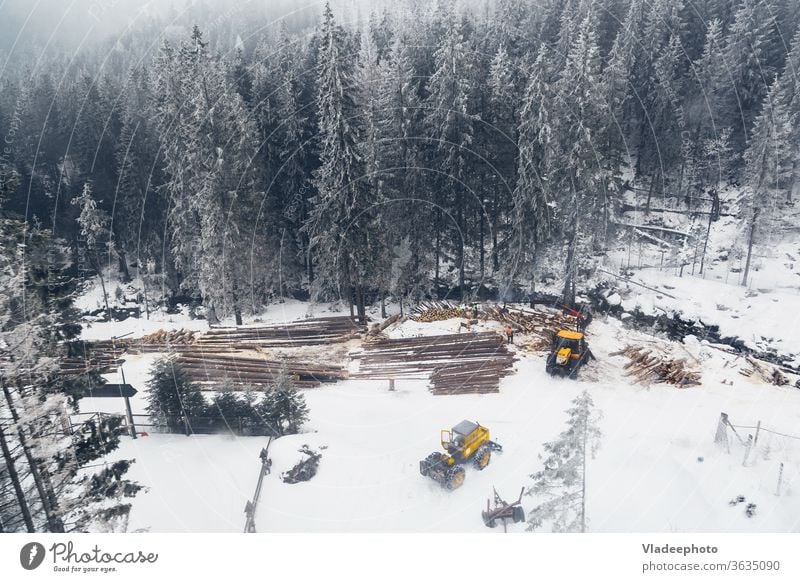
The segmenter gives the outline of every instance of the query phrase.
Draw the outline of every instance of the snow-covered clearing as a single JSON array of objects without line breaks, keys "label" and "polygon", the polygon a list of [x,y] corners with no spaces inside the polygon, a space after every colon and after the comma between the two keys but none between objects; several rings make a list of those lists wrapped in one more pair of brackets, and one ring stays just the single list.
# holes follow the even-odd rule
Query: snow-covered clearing
[{"label": "snow-covered clearing", "polygon": [[[257,531],[388,531],[489,532],[479,516],[494,488],[508,501],[516,498],[532,472],[540,469],[541,444],[555,438],[564,426],[569,402],[586,388],[603,414],[600,425],[604,434],[598,454],[588,467],[588,513],[590,531],[800,531],[800,442],[762,432],[745,468],[743,448],[731,433],[730,455],[713,444],[719,412],[727,412],[735,425],[753,426],[759,419],[764,427],[784,433],[800,433],[800,390],[766,385],[738,374],[739,359],[693,341],[677,345],[627,330],[613,320],[593,322],[588,340],[598,359],[582,372],[579,382],[552,378],[545,374],[543,356],[520,351],[516,374],[502,380],[500,394],[431,396],[422,380],[398,380],[395,393],[382,381],[350,380],[304,392],[312,414],[303,434],[280,438],[271,444],[272,473],[266,477],[255,521]],[[260,466],[258,454],[268,439],[256,437],[152,435],[133,441],[126,436],[114,457],[136,458],[129,475],[151,488],[134,499],[129,530],[170,531],[242,531],[244,502],[252,496]],[[481,421],[504,448],[482,473],[468,465],[465,485],[450,493],[418,473],[419,460],[439,448],[439,429],[451,427],[463,419]],[[703,373],[703,385],[682,390],[670,385],[638,386],[622,375],[625,358],[607,356],[626,344],[648,341],[686,358]],[[296,463],[303,443],[323,453],[318,474],[309,482],[290,485],[280,481],[280,474]],[[453,320],[431,324],[408,322],[390,330],[391,336],[455,332]],[[142,391],[150,355],[132,357],[125,363],[126,379]],[[727,502],[739,494],[758,506],[756,517],[746,518],[743,503],[732,507]],[[785,463],[781,496],[775,496],[780,462]],[[526,495],[522,505],[529,510],[535,501]],[[509,531],[522,531],[525,524],[509,525]],[[740,428],[742,438],[755,431]]]}]

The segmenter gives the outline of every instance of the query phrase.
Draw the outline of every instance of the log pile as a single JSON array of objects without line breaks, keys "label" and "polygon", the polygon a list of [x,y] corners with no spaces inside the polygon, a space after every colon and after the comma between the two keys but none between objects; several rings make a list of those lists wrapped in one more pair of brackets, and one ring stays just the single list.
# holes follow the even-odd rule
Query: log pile
[{"label": "log pile", "polygon": [[121,357],[127,347],[125,340],[117,340],[113,343],[110,339],[91,342],[81,342],[81,355],[65,355],[59,359],[60,374],[67,376],[81,375],[93,372],[104,374],[116,372],[123,361]]},{"label": "log pile", "polygon": [[268,359],[266,355],[260,356],[256,353],[208,351],[198,347],[180,349],[175,361],[180,364],[191,380],[197,384],[201,389],[216,390],[221,387],[244,388],[266,388],[272,386],[284,366],[291,377],[296,388],[316,388],[324,382],[334,382],[348,377],[347,371],[342,367],[324,364],[316,364],[291,360],[277,361]]},{"label": "log pile", "polygon": [[196,332],[191,330],[180,329],[182,330],[159,330],[136,339],[129,340],[128,345],[129,348],[140,352],[159,352],[171,347],[188,346],[193,344],[195,340]]},{"label": "log pile", "polygon": [[630,361],[624,365],[625,375],[634,378],[637,382],[645,384],[654,383],[669,383],[681,388],[700,384],[701,373],[686,368],[686,359],[672,359],[660,354],[655,353],[651,350],[636,346],[628,346],[624,349],[610,354],[610,356],[625,355]]},{"label": "log pile", "polygon": [[359,371],[350,376],[356,378],[381,379],[404,378],[431,379],[430,391],[436,394],[454,394],[499,392],[499,379],[511,373],[515,358],[508,350],[502,337],[492,332],[441,335],[394,339],[377,338],[365,344],[362,352],[353,356],[359,360]]},{"label": "log pile", "polygon": [[98,353],[85,358],[81,357],[69,357],[63,358],[59,361],[60,373],[65,376],[70,376],[86,374],[92,372],[106,374],[116,372],[123,360],[115,357],[111,354]]},{"label": "log pile", "polygon": [[778,368],[756,361],[754,358],[747,356],[746,360],[750,367],[738,370],[740,374],[746,377],[751,377],[755,375],[759,377],[766,383],[781,386],[789,384],[789,379]]},{"label": "log pile", "polygon": [[428,322],[442,321],[453,318],[463,317],[464,313],[456,306],[446,301],[430,301],[428,302],[421,302],[415,307],[414,312],[410,317],[413,321]]},{"label": "log pile", "polygon": [[364,327],[359,322],[357,317],[336,316],[309,319],[274,325],[225,328],[213,328],[196,338],[195,345],[222,350],[227,349],[254,349],[258,347],[293,347],[341,342],[360,337]]},{"label": "log pile", "polygon": [[549,351],[553,337],[560,329],[575,329],[576,321],[574,316],[562,314],[558,312],[521,310],[508,308],[504,310],[497,306],[484,306],[483,311],[485,319],[491,319],[512,327],[518,332],[531,336],[527,346],[536,351]]}]

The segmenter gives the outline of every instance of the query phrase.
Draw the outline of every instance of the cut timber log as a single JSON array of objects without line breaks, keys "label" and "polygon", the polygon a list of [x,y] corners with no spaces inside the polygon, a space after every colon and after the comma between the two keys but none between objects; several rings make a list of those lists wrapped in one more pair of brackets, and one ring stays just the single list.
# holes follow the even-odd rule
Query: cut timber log
[{"label": "cut timber log", "polygon": [[671,359],[664,355],[653,354],[653,350],[635,346],[627,346],[625,349],[611,353],[610,356],[624,355],[630,360],[622,367],[626,370],[625,375],[631,377],[636,381],[643,384],[654,383],[669,383],[681,387],[685,387],[700,384],[701,373],[686,368],[686,358]]},{"label": "cut timber log", "polygon": [[363,351],[353,357],[359,361],[359,371],[350,377],[376,379],[403,378],[415,378],[430,379],[430,389],[433,394],[458,394],[499,392],[499,379],[511,373],[515,359],[501,336],[491,332],[473,334],[468,333],[393,339],[377,338],[365,343]]},{"label": "cut timber log", "polygon": [[323,317],[273,325],[226,328],[213,328],[196,338],[195,345],[207,347],[223,348],[231,346],[240,348],[249,347],[293,347],[341,342],[360,337],[365,327],[354,317]]},{"label": "cut timber log", "polygon": [[232,383],[248,385],[265,386],[273,385],[284,366],[297,387],[315,387],[324,382],[333,382],[347,378],[349,374],[342,367],[289,360],[278,361],[230,352],[221,353],[194,349],[190,351],[181,351],[175,359],[193,381],[209,384],[228,384]]}]

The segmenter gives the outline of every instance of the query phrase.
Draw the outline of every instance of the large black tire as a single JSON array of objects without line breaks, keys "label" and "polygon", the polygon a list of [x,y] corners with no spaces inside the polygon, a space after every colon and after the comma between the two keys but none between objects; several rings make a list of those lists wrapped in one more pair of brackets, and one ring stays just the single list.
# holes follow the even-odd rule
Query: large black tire
[{"label": "large black tire", "polygon": [[452,467],[447,471],[444,484],[447,489],[452,491],[458,488],[463,484],[465,477],[465,471],[463,467],[457,465]]},{"label": "large black tire", "polygon": [[548,356],[546,363],[546,372],[552,376],[555,376],[557,373],[557,368],[558,368],[555,364],[555,359],[553,354]]},{"label": "large black tire", "polygon": [[429,470],[437,465],[441,462],[442,456],[442,452],[433,452],[426,457],[420,464],[420,473],[424,476],[429,476]]},{"label": "large black tire", "polygon": [[490,461],[491,457],[491,451],[487,446],[482,446],[475,454],[473,458],[473,462],[474,466],[477,470],[481,470],[485,469],[488,465]]},{"label": "large black tire", "polygon": [[556,364],[555,359],[555,355],[551,354],[547,359],[546,370],[551,376],[556,376],[563,377],[569,375],[570,371],[568,366],[563,366]]}]

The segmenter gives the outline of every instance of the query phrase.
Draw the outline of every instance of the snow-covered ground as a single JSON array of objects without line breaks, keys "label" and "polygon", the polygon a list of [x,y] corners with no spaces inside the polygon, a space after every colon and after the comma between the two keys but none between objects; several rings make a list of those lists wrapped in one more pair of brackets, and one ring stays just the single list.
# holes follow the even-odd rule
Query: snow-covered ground
[{"label": "snow-covered ground", "polygon": [[[713,444],[719,412],[727,412],[734,424],[752,426],[760,420],[764,427],[783,433],[800,434],[800,390],[763,384],[737,373],[741,360],[695,341],[677,345],[625,329],[614,320],[593,322],[588,339],[597,357],[578,382],[546,376],[543,356],[521,351],[516,373],[502,380],[500,394],[432,396],[422,380],[398,380],[395,393],[382,381],[350,380],[304,392],[312,414],[303,434],[280,438],[271,444],[272,473],[266,477],[255,521],[258,531],[436,531],[440,532],[487,531],[479,516],[494,488],[508,501],[530,482],[529,474],[540,469],[541,446],[563,430],[570,401],[586,388],[603,414],[601,448],[588,468],[588,518],[591,531],[800,531],[800,441],[762,432],[746,467],[742,466],[745,451],[732,435],[730,454]],[[129,475],[150,488],[134,500],[129,530],[170,531],[242,531],[244,502],[252,496],[260,466],[258,453],[268,440],[256,437],[152,435],[133,441],[126,437],[113,457],[136,458]],[[482,473],[468,466],[464,487],[449,493],[418,473],[419,460],[439,448],[439,431],[464,419],[481,421],[504,448]],[[607,355],[629,343],[652,342],[684,358],[703,373],[703,385],[682,390],[670,385],[639,386],[623,375],[624,357]],[[293,466],[303,443],[323,453],[318,474],[309,482],[290,485],[280,481],[280,473]],[[390,330],[392,336],[455,332],[453,320],[431,324],[409,322]],[[125,363],[126,379],[142,391],[151,356],[134,356]],[[746,518],[743,504],[732,507],[727,502],[740,494],[757,505],[756,517]],[[781,496],[775,496],[780,462],[785,463]],[[529,510],[535,501],[526,495],[522,505]],[[517,524],[509,531],[522,531],[525,524]],[[298,305],[295,314],[302,317],[306,312]],[[743,438],[754,430],[738,429]]]},{"label": "snow-covered ground", "polygon": [[[761,351],[773,350],[800,363],[800,249],[797,226],[800,222],[800,209],[787,208],[779,220],[763,225],[754,248],[747,285],[741,285],[745,264],[747,231],[742,220],[725,215],[711,225],[702,274],[700,268],[707,218],[703,216],[697,246],[681,251],[679,242],[655,244],[652,237],[636,237],[632,244],[625,243],[610,252],[605,260],[605,274],[597,276],[612,283],[623,297],[622,306],[627,310],[638,309],[647,314],[679,313],[683,319],[700,321],[706,325],[718,325],[723,336],[738,337],[750,348]],[[685,232],[692,230],[683,214],[646,215],[641,211],[627,213],[626,218],[631,223],[649,222]],[[735,213],[741,191],[728,187],[722,194],[725,212]],[[636,281],[652,289],[633,284],[608,276],[609,272],[618,273],[621,267]],[[681,270],[678,255],[682,252],[687,263]]]}]

